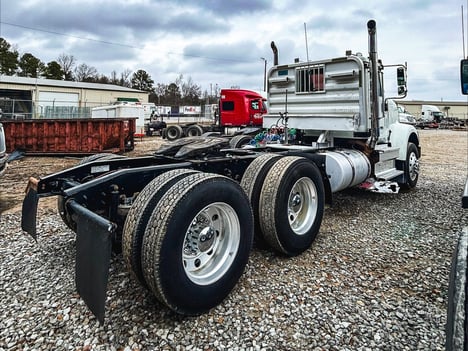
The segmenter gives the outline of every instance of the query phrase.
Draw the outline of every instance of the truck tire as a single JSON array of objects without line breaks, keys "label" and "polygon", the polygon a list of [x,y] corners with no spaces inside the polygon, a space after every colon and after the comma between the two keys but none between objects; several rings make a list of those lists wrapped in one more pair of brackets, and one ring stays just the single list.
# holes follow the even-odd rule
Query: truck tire
[{"label": "truck tire", "polygon": [[203,128],[198,125],[191,125],[186,129],[186,133],[185,133],[187,137],[191,137],[200,136],[203,134]]},{"label": "truck tire", "polygon": [[197,171],[189,169],[176,169],[165,172],[154,179],[149,183],[145,187],[138,195],[134,201],[127,215],[124,225],[122,239],[122,252],[125,263],[127,267],[134,275],[143,286],[147,286],[143,274],[141,262],[142,243],[147,224],[155,207],[165,192],[174,184],[184,177]]},{"label": "truck tire", "polygon": [[181,126],[177,125],[172,125],[168,127],[167,127],[165,131],[165,133],[167,140],[171,141],[176,140],[184,136],[183,130]]},{"label": "truck tire", "polygon": [[260,225],[259,202],[261,190],[266,174],[268,173],[272,166],[281,156],[277,154],[265,153],[252,161],[245,171],[240,183],[247,195],[251,204],[254,216],[254,238],[257,245],[263,248],[268,245],[263,237]]},{"label": "truck tire", "polygon": [[263,183],[259,201],[259,218],[263,236],[270,246],[276,250],[288,256],[295,256],[308,249],[315,239],[320,227],[323,215],[325,198],[323,181],[319,170],[314,163],[304,158],[295,156],[281,157],[271,168],[267,174]]},{"label": "truck tire", "polygon": [[468,260],[468,228],[464,228],[460,236],[452,258],[451,268],[449,281],[448,298],[447,318],[446,329],[446,351],[468,350]]},{"label": "truck tire", "polygon": [[[76,231],[76,223],[72,220],[71,216],[67,212],[65,206],[65,202],[62,196],[58,194],[57,201],[57,207],[59,214],[63,221],[68,227],[74,231]],[[126,156],[116,154],[108,153],[98,153],[100,154],[95,154],[82,158],[76,165],[81,165],[92,162],[98,160],[112,159],[121,158],[125,158]]]},{"label": "truck tire", "polygon": [[253,237],[253,214],[248,199],[238,183],[229,178],[215,174],[197,173],[185,177],[168,189],[155,208],[150,219],[143,238],[142,264],[145,280],[157,298],[164,304],[175,312],[186,315],[197,315],[205,312],[219,304],[230,292],[242,274],[248,259]]},{"label": "truck tire", "polygon": [[418,181],[419,173],[419,160],[420,156],[417,148],[415,144],[411,142],[408,143],[406,160],[404,168],[405,177],[406,181],[405,183],[399,185],[404,189],[410,189],[415,187]]},{"label": "truck tire", "polygon": [[249,144],[249,143],[252,139],[252,137],[247,135],[237,135],[233,137],[232,137],[229,142],[231,148],[240,148],[245,145]]}]

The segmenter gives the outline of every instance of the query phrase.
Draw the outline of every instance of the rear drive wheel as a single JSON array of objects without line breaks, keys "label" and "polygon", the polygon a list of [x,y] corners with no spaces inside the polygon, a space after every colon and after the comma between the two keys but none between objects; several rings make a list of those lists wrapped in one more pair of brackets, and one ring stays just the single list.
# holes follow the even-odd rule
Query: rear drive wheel
[{"label": "rear drive wheel", "polygon": [[147,184],[143,190],[138,195],[134,201],[126,217],[123,230],[122,243],[122,249],[123,257],[128,269],[133,273],[138,280],[143,286],[147,286],[143,274],[141,262],[141,257],[143,237],[149,220],[155,207],[161,198],[169,188],[181,179],[197,171],[186,169],[176,169],[164,173],[160,175]]},{"label": "rear drive wheel", "polygon": [[259,214],[260,224],[264,238],[274,249],[289,256],[297,255],[309,248],[318,233],[323,216],[325,195],[323,183],[319,169],[314,163],[302,157],[290,156],[280,158],[270,169],[264,180],[259,201]]},{"label": "rear drive wheel", "polygon": [[189,137],[201,136],[203,133],[203,128],[198,125],[191,125],[193,126],[189,126],[186,131],[186,136]]},{"label": "rear drive wheel", "polygon": [[161,302],[178,313],[189,315],[204,313],[218,304],[228,295],[242,274],[247,262],[252,243],[253,231],[253,218],[248,199],[238,184],[229,178],[213,174],[197,173],[188,176],[180,180],[167,191],[156,206],[149,221],[143,240],[142,264],[145,279],[151,289]]},{"label": "rear drive wheel", "polygon": [[172,125],[168,127],[167,126],[165,133],[167,140],[172,141],[180,138],[184,135],[182,127],[178,125]]},{"label": "rear drive wheel", "polygon": [[276,154],[266,153],[252,161],[245,171],[240,184],[250,200],[254,216],[254,229],[255,231],[254,236],[256,244],[262,247],[268,246],[263,237],[260,225],[259,202],[262,186],[266,175],[274,164],[281,156]]}]

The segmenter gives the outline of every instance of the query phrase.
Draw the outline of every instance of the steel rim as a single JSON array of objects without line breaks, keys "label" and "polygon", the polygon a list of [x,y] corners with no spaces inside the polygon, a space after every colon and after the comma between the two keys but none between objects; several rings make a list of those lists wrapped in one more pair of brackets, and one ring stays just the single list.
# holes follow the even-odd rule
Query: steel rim
[{"label": "steel rim", "polygon": [[411,152],[409,156],[409,176],[412,181],[414,181],[416,178],[419,172],[419,161],[415,153],[413,152]]},{"label": "steel rim", "polygon": [[314,224],[318,208],[317,193],[317,189],[313,181],[307,177],[302,177],[294,184],[290,192],[288,200],[288,218],[289,224],[294,233],[298,235],[303,235],[307,233]]},{"label": "steel rim", "polygon": [[196,284],[201,285],[208,285],[214,283],[224,276],[231,266],[236,256],[240,242],[240,221],[234,209],[229,205],[225,203],[217,202],[203,208],[192,220],[186,232],[182,255],[183,267],[189,279]]}]

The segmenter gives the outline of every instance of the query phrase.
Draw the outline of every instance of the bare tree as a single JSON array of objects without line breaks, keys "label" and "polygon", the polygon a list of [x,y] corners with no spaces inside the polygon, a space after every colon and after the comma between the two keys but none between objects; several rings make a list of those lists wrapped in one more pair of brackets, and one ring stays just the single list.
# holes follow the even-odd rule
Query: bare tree
[{"label": "bare tree", "polygon": [[69,81],[74,80],[73,73],[73,69],[76,63],[76,61],[73,55],[71,55],[61,54],[57,59],[56,61],[58,62],[61,67],[61,68],[64,73],[65,80]]},{"label": "bare tree", "polygon": [[121,77],[119,83],[119,85],[126,87],[131,87],[131,82],[129,78],[132,73],[132,71],[128,69],[127,69],[121,73]]},{"label": "bare tree", "polygon": [[154,90],[158,100],[158,105],[162,104],[161,103],[161,97],[163,97],[166,91],[167,87],[167,85],[166,84],[158,83],[157,84]]},{"label": "bare tree", "polygon": [[191,77],[189,77],[186,82],[182,82],[181,89],[182,95],[185,103],[190,104],[198,104],[200,103],[200,99],[202,95],[200,86],[194,83]]},{"label": "bare tree", "polygon": [[74,70],[76,80],[82,82],[95,82],[98,76],[98,73],[96,68],[92,66],[90,66],[84,63],[83,63],[76,67],[75,72]]},{"label": "bare tree", "polygon": [[109,80],[110,84],[118,85],[119,83],[119,79],[117,77],[117,73],[114,69],[111,73],[110,78]]}]

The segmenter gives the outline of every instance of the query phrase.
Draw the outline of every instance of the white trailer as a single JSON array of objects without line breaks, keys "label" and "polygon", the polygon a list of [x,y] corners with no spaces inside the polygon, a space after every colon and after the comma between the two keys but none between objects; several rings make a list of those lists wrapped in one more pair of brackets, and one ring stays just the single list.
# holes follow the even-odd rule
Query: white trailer
[{"label": "white trailer", "polygon": [[113,105],[103,106],[92,108],[91,115],[92,118],[126,118],[133,117],[137,118],[136,121],[136,134],[144,134],[144,130],[145,120],[147,117],[149,120],[150,109],[140,104],[117,104]]}]

